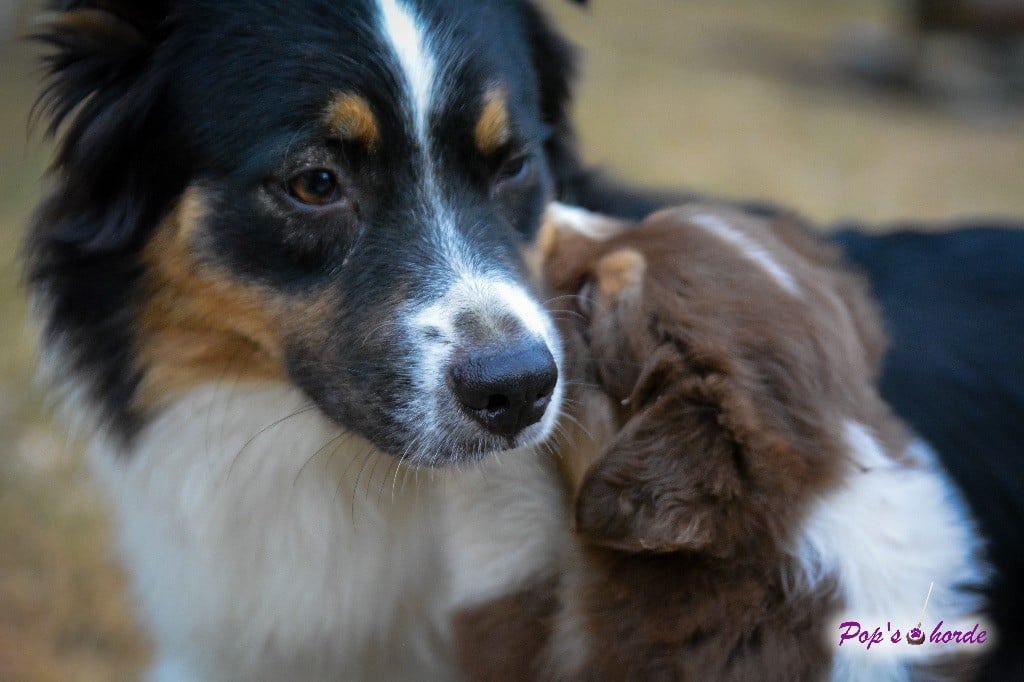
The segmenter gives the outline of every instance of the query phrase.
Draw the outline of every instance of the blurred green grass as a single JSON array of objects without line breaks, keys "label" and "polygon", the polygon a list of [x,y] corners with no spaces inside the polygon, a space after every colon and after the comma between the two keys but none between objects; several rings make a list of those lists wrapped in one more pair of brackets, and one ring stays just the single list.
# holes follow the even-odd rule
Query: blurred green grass
[{"label": "blurred green grass", "polygon": [[[595,0],[586,12],[559,0],[545,0],[544,4],[582,49],[585,57],[576,113],[587,158],[643,183],[698,188],[727,196],[769,198],[794,206],[819,222],[850,216],[878,222],[910,217],[941,220],[964,215],[1024,215],[1024,126],[979,127],[903,96],[872,97],[793,70],[795,64],[814,72],[830,35],[851,20],[891,21],[891,4],[880,0],[723,0]],[[40,196],[49,146],[38,134],[28,137],[27,116],[38,85],[30,47],[0,38],[0,360],[0,680],[39,681],[132,679],[146,658],[146,647],[130,617],[120,573],[110,557],[108,520],[82,469],[78,445],[66,441],[62,427],[53,425],[40,391],[32,387],[35,350],[20,279],[19,248],[33,206]]]}]

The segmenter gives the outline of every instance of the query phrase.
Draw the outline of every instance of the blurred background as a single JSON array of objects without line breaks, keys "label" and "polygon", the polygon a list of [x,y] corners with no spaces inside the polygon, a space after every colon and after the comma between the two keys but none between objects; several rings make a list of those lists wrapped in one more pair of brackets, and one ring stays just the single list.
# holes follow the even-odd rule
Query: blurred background
[{"label": "blurred background", "polygon": [[[592,0],[587,11],[558,0],[543,0],[543,4],[581,49],[583,61],[575,112],[586,157],[629,179],[651,185],[693,188],[722,196],[767,199],[793,207],[823,225],[852,217],[877,230],[902,219],[938,221],[981,216],[1024,216],[1024,0]],[[28,127],[28,115],[39,86],[35,48],[18,38],[30,29],[34,3],[0,0],[0,681],[132,680],[147,660],[147,644],[134,623],[109,543],[109,521],[81,465],[79,449],[52,420],[41,390],[33,384],[34,335],[27,318],[18,255],[24,229],[43,186],[50,145]]]}]

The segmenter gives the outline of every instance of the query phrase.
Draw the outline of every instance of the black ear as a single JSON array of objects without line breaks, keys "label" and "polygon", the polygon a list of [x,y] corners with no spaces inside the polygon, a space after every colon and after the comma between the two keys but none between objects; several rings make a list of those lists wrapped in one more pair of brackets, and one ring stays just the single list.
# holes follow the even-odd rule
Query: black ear
[{"label": "black ear", "polygon": [[[574,48],[555,30],[550,21],[533,3],[523,3],[526,33],[530,44],[532,61],[539,89],[541,114],[551,131],[545,150],[556,184],[556,196],[563,197],[565,185],[580,172],[580,161],[576,151],[576,137],[569,116],[573,82],[576,76],[576,56]],[[579,4],[585,4],[585,0],[571,0]]]},{"label": "black ear", "polygon": [[88,376],[92,398],[105,407],[100,419],[117,426],[116,433],[129,438],[142,423],[133,403],[140,377],[133,360],[132,307],[141,271],[137,256],[146,238],[183,189],[187,180],[186,145],[182,135],[177,135],[167,85],[170,75],[157,68],[155,57],[171,32],[170,3],[157,0],[63,0],[51,3],[34,39],[47,47],[43,60],[48,79],[34,114],[47,122],[49,134],[59,136],[51,177],[53,188],[38,210],[26,244],[27,276],[42,315],[44,345],[63,348],[61,376],[52,377],[59,383],[71,374]]},{"label": "black ear", "polygon": [[158,124],[164,76],[154,65],[153,56],[169,32],[170,2],[117,0],[63,0],[52,3],[34,39],[49,48],[42,59],[49,78],[33,115],[47,120],[48,133],[60,136],[53,168],[59,188],[43,208],[34,237],[90,251],[123,248],[146,218],[158,210],[159,197],[149,194],[155,190],[166,191],[172,186],[167,172],[172,166],[164,151],[171,148],[166,129]]}]

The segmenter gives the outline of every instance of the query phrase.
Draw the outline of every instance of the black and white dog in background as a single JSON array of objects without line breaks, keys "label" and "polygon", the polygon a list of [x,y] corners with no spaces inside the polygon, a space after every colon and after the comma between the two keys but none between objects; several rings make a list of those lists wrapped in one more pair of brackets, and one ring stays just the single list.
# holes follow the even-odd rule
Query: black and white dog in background
[{"label": "black and white dog in background", "polygon": [[[488,511],[560,503],[543,445],[556,426],[565,394],[560,343],[524,272],[519,248],[532,237],[547,201],[557,198],[603,212],[641,216],[653,203],[609,186],[579,165],[567,112],[572,55],[535,6],[528,1],[320,0],[239,2],[219,0],[58,0],[40,38],[51,46],[42,109],[61,136],[50,192],[28,237],[28,276],[42,328],[46,363],[71,412],[91,434],[91,460],[116,509],[123,552],[143,616],[157,642],[153,680],[440,679],[454,676],[446,638],[450,608],[542,565],[544,543],[521,543],[510,553]],[[971,375],[938,362],[915,375],[922,354],[899,354],[900,333],[888,371],[899,378],[890,400],[933,441],[972,499],[995,503],[978,511],[1011,568],[1021,505],[1010,481],[1021,480],[1019,356],[996,340],[962,346]],[[1002,416],[960,441],[963,410],[933,412],[927,400],[981,399],[992,376],[1003,381]],[[952,326],[890,306],[894,327],[923,332],[940,346]],[[869,268],[886,253],[884,242],[847,240]],[[490,496],[505,474],[530,483],[512,500]],[[1024,328],[1019,307],[998,320],[1010,340]],[[916,280],[878,287],[884,301],[899,301]],[[940,299],[955,280],[937,277],[928,293]]]}]

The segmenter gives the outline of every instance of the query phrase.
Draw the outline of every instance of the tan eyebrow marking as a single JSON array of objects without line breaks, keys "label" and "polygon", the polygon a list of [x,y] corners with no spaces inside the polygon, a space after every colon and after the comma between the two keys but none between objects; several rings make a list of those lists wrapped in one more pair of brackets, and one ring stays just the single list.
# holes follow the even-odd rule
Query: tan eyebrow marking
[{"label": "tan eyebrow marking", "polygon": [[477,148],[485,154],[491,154],[495,152],[508,142],[511,136],[509,115],[507,105],[507,93],[503,85],[496,85],[489,88],[484,95],[484,105],[474,131],[474,137]]},{"label": "tan eyebrow marking", "polygon": [[373,148],[378,144],[380,137],[380,129],[369,103],[364,97],[351,93],[344,93],[337,96],[328,107],[325,118],[325,122],[328,128],[332,133],[345,140],[357,140],[363,142],[368,147]]}]

